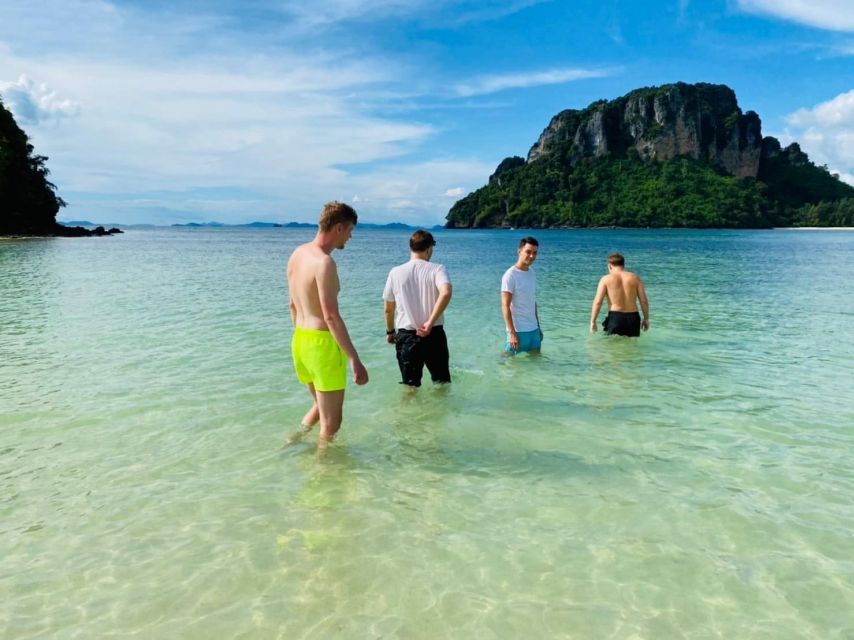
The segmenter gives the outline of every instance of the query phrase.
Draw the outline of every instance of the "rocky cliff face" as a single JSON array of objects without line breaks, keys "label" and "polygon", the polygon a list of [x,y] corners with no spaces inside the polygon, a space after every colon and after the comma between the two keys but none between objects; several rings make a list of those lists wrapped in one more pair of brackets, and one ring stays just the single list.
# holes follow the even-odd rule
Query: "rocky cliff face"
[{"label": "rocky cliff face", "polygon": [[503,159],[485,185],[454,203],[447,216],[448,228],[549,227],[624,227],[759,228],[797,224],[847,225],[854,207],[854,189],[824,168],[815,166],[795,142],[783,148],[775,138],[762,136],[760,118],[753,112],[742,113],[733,91],[724,85],[678,83],[659,87],[641,88],[612,101],[600,100],[581,110],[565,110],[554,117],[525,158],[515,156]]},{"label": "rocky cliff face", "polygon": [[572,167],[584,158],[626,153],[633,148],[643,159],[668,160],[678,156],[685,156],[715,164],[736,177],[754,177],[758,175],[763,149],[760,119],[755,112],[742,113],[733,90],[723,85],[678,83],[655,88],[640,89],[614,101],[599,101],[582,110],[567,110],[555,116],[528,153],[527,161],[532,162],[554,152],[565,154],[567,161]]}]

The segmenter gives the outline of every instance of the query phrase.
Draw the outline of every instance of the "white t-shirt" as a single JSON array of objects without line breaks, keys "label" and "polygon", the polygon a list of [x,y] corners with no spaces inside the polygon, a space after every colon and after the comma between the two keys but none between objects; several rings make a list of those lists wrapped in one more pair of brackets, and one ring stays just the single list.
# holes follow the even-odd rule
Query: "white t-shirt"
[{"label": "white t-shirt", "polygon": [[525,271],[519,269],[514,265],[507,270],[502,277],[501,292],[508,292],[512,294],[510,308],[515,330],[519,332],[533,331],[539,328],[536,315],[536,276],[532,267]]},{"label": "white t-shirt", "polygon": [[[395,302],[395,328],[400,329],[408,329],[413,330],[423,325],[430,317],[439,295],[439,287],[450,282],[446,266],[420,259],[411,259],[410,261],[391,269],[383,293],[383,299],[388,302]],[[443,314],[436,321],[435,326],[443,325]]]}]

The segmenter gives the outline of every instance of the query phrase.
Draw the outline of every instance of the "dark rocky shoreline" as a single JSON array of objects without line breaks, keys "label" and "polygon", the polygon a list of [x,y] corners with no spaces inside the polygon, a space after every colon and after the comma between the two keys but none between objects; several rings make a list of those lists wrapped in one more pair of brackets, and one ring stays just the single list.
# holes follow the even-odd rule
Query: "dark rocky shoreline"
[{"label": "dark rocky shoreline", "polygon": [[68,227],[57,223],[50,227],[45,229],[30,229],[0,232],[0,236],[9,237],[91,237],[95,236],[99,237],[125,233],[121,229],[114,227],[107,229],[102,226],[98,226],[93,229],[89,229],[81,226]]}]

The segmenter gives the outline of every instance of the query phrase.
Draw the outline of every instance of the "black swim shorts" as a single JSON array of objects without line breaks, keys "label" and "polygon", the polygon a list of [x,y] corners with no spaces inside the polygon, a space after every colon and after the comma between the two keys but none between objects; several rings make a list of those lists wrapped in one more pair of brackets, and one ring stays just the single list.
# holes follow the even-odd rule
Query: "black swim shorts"
[{"label": "black swim shorts", "polygon": [[417,387],[421,385],[424,364],[426,365],[433,382],[444,383],[451,382],[449,367],[449,354],[446,335],[442,326],[434,326],[427,337],[419,337],[414,330],[399,329],[395,334],[396,354],[402,378],[402,384]]},{"label": "black swim shorts", "polygon": [[607,335],[618,335],[630,337],[637,337],[640,335],[641,321],[639,312],[624,312],[610,311],[603,323],[603,329]]}]

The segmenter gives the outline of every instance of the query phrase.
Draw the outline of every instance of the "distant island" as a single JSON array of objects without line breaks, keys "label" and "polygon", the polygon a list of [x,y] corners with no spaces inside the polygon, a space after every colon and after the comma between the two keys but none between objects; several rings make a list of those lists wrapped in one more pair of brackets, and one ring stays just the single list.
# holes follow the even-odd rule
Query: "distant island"
[{"label": "distant island", "polygon": [[[318,223],[296,222],[281,223],[261,222],[256,222],[241,224],[227,224],[213,221],[202,223],[177,223],[170,226],[175,227],[204,228],[316,228]],[[359,222],[357,226],[360,228],[383,229],[417,229],[418,227],[404,223],[396,222],[381,224],[375,223]],[[431,228],[438,229],[443,229],[443,225],[437,225]]]},{"label": "distant island", "polygon": [[447,215],[446,228],[571,227],[625,227],[756,228],[803,226],[854,226],[854,189],[827,170],[812,163],[796,142],[782,149],[778,139],[762,136],[760,117],[753,111],[742,113],[733,90],[724,85],[679,83],[635,90],[618,99],[597,101],[582,110],[565,110],[554,117],[524,158],[516,156],[503,159],[485,185],[456,202]]},{"label": "distant island", "polygon": [[[183,228],[194,229],[222,229],[245,228],[260,229],[283,228],[291,229],[296,228],[302,229],[307,228],[313,229],[317,228],[317,223],[299,222],[289,222],[285,223],[256,221],[249,223],[237,223],[233,224],[214,221],[205,222],[175,223],[168,225],[157,225],[145,223],[128,224],[122,225],[127,229]],[[408,230],[428,227],[398,222],[384,223],[359,222],[358,228],[393,230]],[[68,226],[82,227],[88,230],[114,225],[118,223],[101,224],[86,220],[66,220],[61,223]],[[441,230],[446,228],[442,225],[434,225],[428,228],[435,230]]]},{"label": "distant island", "polygon": [[231,226],[254,228],[269,228],[286,226],[279,223],[261,222],[253,222],[244,224],[228,225],[224,223],[211,221],[213,222],[197,223],[198,222],[185,223],[177,223],[170,225],[173,227],[196,227],[213,228]]}]

